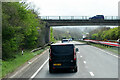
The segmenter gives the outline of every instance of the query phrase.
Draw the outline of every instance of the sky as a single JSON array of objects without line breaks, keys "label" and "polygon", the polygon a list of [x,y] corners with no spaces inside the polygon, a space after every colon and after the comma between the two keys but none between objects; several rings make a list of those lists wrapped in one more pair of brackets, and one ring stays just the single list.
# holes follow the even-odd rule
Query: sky
[{"label": "sky", "polygon": [[[97,15],[112,16],[118,16],[118,3],[120,0],[24,0],[28,2],[27,3],[31,5],[32,8],[33,6],[35,10],[36,9],[40,14],[39,16],[87,16],[91,17]],[[107,26],[112,28],[115,27],[119,27],[117,26]],[[86,27],[90,27],[92,26],[88,26]],[[93,27],[97,27],[99,26],[95,26]],[[63,27],[65,27],[64,25]]]},{"label": "sky", "polygon": [[39,9],[40,16],[93,16],[98,15],[113,16],[118,16],[118,3],[120,0],[27,0],[27,2],[33,6],[35,6],[36,9]]}]

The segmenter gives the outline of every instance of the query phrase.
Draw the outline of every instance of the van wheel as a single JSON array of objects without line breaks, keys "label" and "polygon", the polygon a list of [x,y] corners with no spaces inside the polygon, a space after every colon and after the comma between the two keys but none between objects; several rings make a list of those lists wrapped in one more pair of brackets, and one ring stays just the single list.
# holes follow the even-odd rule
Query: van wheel
[{"label": "van wheel", "polygon": [[77,67],[75,67],[74,70],[74,72],[77,72]]}]

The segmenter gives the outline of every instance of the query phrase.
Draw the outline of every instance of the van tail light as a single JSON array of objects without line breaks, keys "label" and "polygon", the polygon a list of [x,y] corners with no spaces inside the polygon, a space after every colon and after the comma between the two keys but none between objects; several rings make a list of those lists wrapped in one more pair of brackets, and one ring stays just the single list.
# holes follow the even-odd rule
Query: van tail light
[{"label": "van tail light", "polygon": [[52,61],[51,56],[51,50],[50,48],[49,60],[50,61]]},{"label": "van tail light", "polygon": [[76,56],[75,47],[74,50],[74,60],[76,60]]}]

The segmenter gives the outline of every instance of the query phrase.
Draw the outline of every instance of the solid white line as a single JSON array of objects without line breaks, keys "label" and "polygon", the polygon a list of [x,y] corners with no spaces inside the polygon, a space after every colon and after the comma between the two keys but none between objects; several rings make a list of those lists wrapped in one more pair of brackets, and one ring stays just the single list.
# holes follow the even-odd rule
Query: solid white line
[{"label": "solid white line", "polygon": [[120,57],[119,57],[116,55],[114,55],[101,49],[93,46],[90,46],[95,48],[106,53],[117,58],[120,58]]},{"label": "solid white line", "polygon": [[40,67],[31,77],[32,78],[34,78],[43,67],[48,61],[50,59],[48,58]]},{"label": "solid white line", "polygon": [[82,61],[85,63],[86,65],[86,61]]},{"label": "solid white line", "polygon": [[27,64],[27,66],[25,66],[19,71],[14,74],[15,75],[10,76],[10,78],[12,78],[17,75],[17,74],[21,72],[31,64]]},{"label": "solid white line", "polygon": [[[30,64],[25,65],[27,66],[22,67],[20,71],[18,71],[13,75],[9,77],[12,78],[17,75],[17,74],[21,72],[31,64],[36,60],[39,58],[37,58],[33,59],[30,63]],[[40,58],[44,53],[48,51],[48,48],[46,51],[39,55]]]},{"label": "solid white line", "polygon": [[94,76],[93,72],[89,72],[92,77]]}]

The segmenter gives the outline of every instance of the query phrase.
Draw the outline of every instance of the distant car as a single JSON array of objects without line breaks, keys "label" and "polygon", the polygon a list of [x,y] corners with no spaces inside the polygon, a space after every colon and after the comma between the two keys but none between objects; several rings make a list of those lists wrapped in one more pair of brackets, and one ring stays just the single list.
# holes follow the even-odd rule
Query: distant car
[{"label": "distant car", "polygon": [[104,19],[104,15],[98,15],[88,18],[92,20],[92,19],[95,20],[93,19],[98,19],[103,20]]},{"label": "distant car", "polygon": [[68,44],[69,40],[70,39],[62,39],[62,43],[66,43],[67,42]]},{"label": "distant car", "polygon": [[75,45],[71,43],[61,43],[57,44],[52,44],[50,47],[49,53],[50,51],[49,56],[49,72],[52,73],[56,71],[56,70],[60,70],[65,69],[69,70],[73,72],[77,72],[77,58],[76,53],[78,50],[78,48],[75,48]]},{"label": "distant car", "polygon": [[119,39],[117,41],[120,45],[120,39]]},{"label": "distant car", "polygon": [[69,41],[72,41],[72,38],[70,38]]}]

